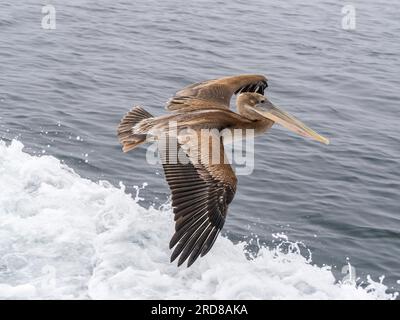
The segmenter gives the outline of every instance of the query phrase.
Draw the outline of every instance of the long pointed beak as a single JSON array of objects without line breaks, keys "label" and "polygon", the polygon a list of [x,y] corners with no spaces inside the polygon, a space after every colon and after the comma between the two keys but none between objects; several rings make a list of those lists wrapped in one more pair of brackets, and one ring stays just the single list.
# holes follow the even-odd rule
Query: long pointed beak
[{"label": "long pointed beak", "polygon": [[304,137],[307,137],[325,144],[329,145],[329,140],[316,132],[297,119],[293,116],[277,107],[271,104],[267,109],[261,108],[256,108],[256,111],[263,116],[275,122],[296,133]]}]

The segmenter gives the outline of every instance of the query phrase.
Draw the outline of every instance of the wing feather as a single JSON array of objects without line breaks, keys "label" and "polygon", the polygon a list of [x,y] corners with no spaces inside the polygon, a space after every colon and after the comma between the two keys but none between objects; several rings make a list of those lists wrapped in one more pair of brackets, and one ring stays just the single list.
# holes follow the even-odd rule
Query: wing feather
[{"label": "wing feather", "polygon": [[235,94],[246,92],[256,92],[264,95],[264,91],[268,86],[266,77],[261,75],[239,75],[206,81],[193,84],[184,88],[176,93],[167,103],[166,109],[170,111],[185,112],[190,110],[209,109],[229,109],[231,97]]},{"label": "wing feather", "polygon": [[[171,149],[179,152],[179,148],[185,151],[188,160],[184,164],[168,163],[165,159],[170,160],[169,148],[163,149],[164,168],[166,179],[170,187],[172,195],[172,204],[175,217],[175,232],[170,241],[170,249],[174,248],[171,258],[171,262],[178,258],[178,266],[188,260],[188,266],[193,264],[199,256],[203,256],[210,250],[224,224],[229,204],[233,199],[236,189],[236,177],[230,165],[224,161],[216,164],[209,162],[212,154],[209,149],[209,158],[204,156],[205,150],[211,146],[201,142],[205,141],[209,142],[209,138],[201,135],[205,133],[199,133],[200,143],[194,141],[195,137],[185,138],[186,149],[176,141],[179,147]],[[215,132],[206,134],[212,134],[214,139],[219,139],[219,152],[225,156],[221,137],[215,137]]]}]

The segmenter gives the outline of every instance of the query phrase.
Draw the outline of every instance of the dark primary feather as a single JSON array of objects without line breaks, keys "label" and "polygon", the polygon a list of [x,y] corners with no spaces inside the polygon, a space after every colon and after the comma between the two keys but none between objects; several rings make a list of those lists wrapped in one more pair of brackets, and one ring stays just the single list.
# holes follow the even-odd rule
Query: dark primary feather
[{"label": "dark primary feather", "polygon": [[[170,248],[174,248],[171,258],[171,262],[178,258],[178,266],[188,260],[188,266],[192,265],[199,256],[204,256],[211,248],[224,224],[227,213],[228,206],[234,196],[236,189],[236,178],[229,164],[210,164],[199,161],[194,164],[190,161],[185,164],[178,164],[170,163],[171,159],[169,153],[170,148],[160,149],[163,153],[162,158],[166,179],[170,187],[172,195],[172,204],[176,222],[175,227],[175,233],[171,239],[170,244]],[[201,157],[201,150],[197,151],[195,156]],[[193,154],[189,154],[187,160],[193,160]],[[223,149],[222,141],[220,141],[222,153]],[[174,150],[179,150],[179,146]]]}]

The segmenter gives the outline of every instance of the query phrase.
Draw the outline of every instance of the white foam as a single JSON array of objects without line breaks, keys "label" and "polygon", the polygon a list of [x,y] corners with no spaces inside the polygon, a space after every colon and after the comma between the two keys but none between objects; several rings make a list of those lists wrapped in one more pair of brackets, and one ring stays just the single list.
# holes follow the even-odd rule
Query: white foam
[{"label": "white foam", "polygon": [[106,182],[95,183],[81,177],[54,157],[48,156],[35,157],[22,151],[23,145],[15,140],[8,146],[0,141],[0,298],[48,298],[67,299],[71,298],[114,299],[118,298],[139,299],[189,299],[254,299],[392,299],[394,295],[386,293],[387,287],[379,282],[370,281],[366,288],[357,287],[353,284],[336,284],[329,267],[317,267],[295,251],[288,253],[263,248],[254,260],[245,259],[244,244],[235,245],[229,240],[220,236],[211,252],[188,269],[169,263],[170,252],[168,244],[173,229],[171,209],[160,210],[143,208],[129,195],[124,192],[124,187],[117,188]]}]

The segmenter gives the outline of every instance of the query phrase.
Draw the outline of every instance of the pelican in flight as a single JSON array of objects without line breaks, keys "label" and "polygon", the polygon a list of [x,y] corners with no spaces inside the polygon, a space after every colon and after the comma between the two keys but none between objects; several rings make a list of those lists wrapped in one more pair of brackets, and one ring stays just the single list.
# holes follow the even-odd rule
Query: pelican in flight
[{"label": "pelican in flight", "polygon": [[[222,136],[218,135],[215,130],[209,130],[207,141],[209,137],[220,142],[218,150],[222,155],[222,161],[210,161],[210,153],[211,143],[193,143],[203,136],[202,129],[216,129],[218,133],[224,130],[253,129],[256,136],[263,134],[276,123],[302,136],[327,144],[329,140],[314,131],[288,113],[271,103],[263,94],[268,85],[266,77],[259,75],[237,75],[193,84],[177,92],[167,103],[166,109],[171,113],[157,117],[154,117],[140,106],[136,106],[123,117],[118,128],[118,137],[124,152],[128,152],[141,144],[159,139],[162,134],[176,137],[177,151],[183,153],[188,161],[171,161],[169,155],[171,146],[164,148],[160,153],[166,178],[172,194],[172,204],[175,222],[175,232],[169,243],[170,249],[174,248],[171,258],[171,262],[178,258],[178,267],[188,259],[187,267],[191,266],[199,256],[204,256],[209,252],[224,225],[229,205],[233,199],[236,191],[237,178],[230,164],[226,161]],[[237,95],[236,102],[237,113],[230,110],[230,101],[233,95]],[[172,132],[169,123],[175,122],[179,131]]]}]

